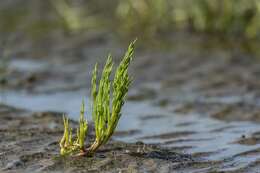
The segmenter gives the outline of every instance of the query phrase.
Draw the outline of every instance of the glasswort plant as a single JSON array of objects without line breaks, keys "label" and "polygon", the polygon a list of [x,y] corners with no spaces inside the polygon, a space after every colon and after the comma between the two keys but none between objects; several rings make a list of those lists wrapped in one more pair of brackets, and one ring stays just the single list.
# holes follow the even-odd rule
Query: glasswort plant
[{"label": "glasswort plant", "polygon": [[[134,51],[135,40],[129,45],[128,49],[119,65],[116,69],[113,82],[110,81],[110,78],[113,67],[112,56],[110,55],[108,56],[107,61],[105,65],[99,82],[97,87],[97,81],[98,65],[96,64],[94,69],[92,73],[92,78],[91,82],[92,88],[91,94],[92,100],[92,115],[95,127],[95,133],[96,137],[94,142],[87,149],[84,145],[88,128],[88,123],[84,116],[85,112],[85,106],[84,102],[83,100],[80,113],[79,126],[77,130],[77,135],[75,139],[73,139],[72,134],[72,128],[70,128],[68,119],[65,115],[63,118],[64,124],[64,133],[62,138],[60,141],[60,155],[69,155],[74,154],[79,155],[92,156],[100,146],[108,142],[108,141],[113,134],[117,126],[119,120],[121,116],[121,109],[124,104],[125,98],[132,80],[129,76],[128,71],[129,64],[132,60]],[[112,99],[110,98],[112,95]]]}]

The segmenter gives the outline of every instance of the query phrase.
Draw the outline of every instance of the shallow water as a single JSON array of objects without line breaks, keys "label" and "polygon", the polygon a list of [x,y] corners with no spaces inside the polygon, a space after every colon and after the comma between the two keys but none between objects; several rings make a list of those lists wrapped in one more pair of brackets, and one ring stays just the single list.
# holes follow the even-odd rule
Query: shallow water
[{"label": "shallow water", "polygon": [[[209,164],[210,170],[227,170],[235,172],[241,168],[248,171],[259,168],[260,154],[260,126],[253,120],[260,121],[259,111],[260,99],[258,89],[260,85],[259,80],[259,64],[254,60],[247,57],[242,57],[219,51],[211,53],[200,53],[188,47],[183,50],[169,52],[145,53],[136,60],[131,69],[135,78],[135,82],[129,94],[129,99],[123,109],[123,113],[117,128],[117,132],[113,137],[114,139],[129,142],[142,141],[146,143],[158,144],[164,147],[171,147],[175,150],[199,156]],[[14,59],[9,66],[10,70],[16,72],[13,78],[14,84],[9,90],[0,90],[0,102],[16,107],[38,112],[43,111],[54,111],[67,113],[70,118],[77,120],[82,99],[86,100],[87,110],[87,119],[91,119],[90,103],[88,97],[87,82],[90,76],[87,72],[92,70],[91,62],[96,62],[97,52],[92,53],[86,48],[86,58],[72,59],[58,58],[54,55],[41,60],[35,59]],[[23,80],[19,82],[20,78],[25,79],[33,75],[37,81]],[[226,121],[220,121],[211,117],[213,117]],[[186,172],[196,172],[194,169]],[[17,87],[16,80],[20,86]]]},{"label": "shallow water", "polygon": [[[122,135],[116,135],[114,138],[121,141],[130,142],[143,141],[146,143],[156,143],[166,147],[170,147],[179,148],[187,153],[198,154],[202,155],[204,159],[215,161],[221,161],[225,160],[225,170],[238,169],[242,167],[245,167],[260,159],[260,154],[254,153],[254,150],[260,150],[260,144],[246,145],[248,144],[240,144],[236,141],[242,140],[243,136],[247,138],[260,131],[260,126],[251,122],[226,122],[220,121],[207,117],[196,114],[179,114],[170,112],[155,105],[148,101],[146,102],[140,102],[128,101],[124,107],[123,111],[123,115],[118,126],[117,131],[122,132],[132,131],[135,133],[131,133]],[[80,98],[84,95],[84,91],[68,92],[62,92],[54,94],[30,94],[18,92],[13,92],[7,91],[2,93],[1,102],[7,104],[20,108],[24,108],[33,111],[65,111],[69,116],[71,118],[76,120],[78,117],[81,100]],[[90,107],[88,106],[87,109],[87,116],[90,120]],[[87,105],[91,105],[86,97],[86,105]],[[247,154],[251,152],[253,152],[253,154]]]}]

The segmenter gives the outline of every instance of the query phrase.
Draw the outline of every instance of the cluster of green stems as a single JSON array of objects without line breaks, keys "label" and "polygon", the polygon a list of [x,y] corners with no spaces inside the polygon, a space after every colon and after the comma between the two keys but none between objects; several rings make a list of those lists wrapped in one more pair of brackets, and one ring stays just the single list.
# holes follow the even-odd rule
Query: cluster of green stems
[{"label": "cluster of green stems", "polygon": [[100,78],[99,83],[97,83],[98,69],[97,63],[92,73],[91,87],[92,107],[92,117],[94,122],[95,128],[95,141],[88,147],[85,146],[86,136],[87,138],[88,124],[87,120],[85,117],[85,106],[84,102],[83,100],[80,113],[79,126],[77,129],[77,133],[76,137],[73,137],[72,130],[69,125],[69,119],[65,116],[63,117],[64,125],[64,133],[62,138],[60,141],[60,155],[79,155],[92,156],[97,150],[100,146],[106,144],[113,134],[117,126],[119,120],[121,116],[121,109],[124,104],[127,93],[132,80],[129,76],[128,72],[128,68],[133,57],[135,41],[130,43],[130,44],[122,60],[119,65],[115,71],[113,82],[110,81],[110,77],[113,69],[113,65],[112,56],[108,54],[108,57]]}]

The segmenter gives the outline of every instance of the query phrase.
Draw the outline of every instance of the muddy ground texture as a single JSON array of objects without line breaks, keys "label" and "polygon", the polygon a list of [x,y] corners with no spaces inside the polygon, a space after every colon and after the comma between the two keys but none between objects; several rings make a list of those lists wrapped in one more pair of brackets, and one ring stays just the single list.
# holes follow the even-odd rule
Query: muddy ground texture
[{"label": "muddy ground texture", "polygon": [[[135,79],[127,100],[140,103],[148,101],[154,106],[171,112],[174,116],[196,114],[198,118],[209,117],[226,122],[241,121],[260,122],[260,63],[259,58],[239,48],[205,44],[205,40],[196,40],[188,43],[178,42],[170,46],[168,50],[137,48],[135,58],[130,70]],[[214,152],[194,153],[186,152],[185,147],[170,147],[164,148],[159,145],[152,145],[144,144],[141,140],[158,138],[165,139],[188,136],[193,134],[181,133],[168,133],[140,138],[141,142],[131,143],[126,143],[112,141],[99,150],[93,158],[64,158],[59,156],[58,142],[62,134],[62,124],[61,113],[49,112],[33,112],[1,104],[0,109],[0,166],[2,172],[237,172],[258,172],[260,168],[260,162],[256,159],[240,168],[239,163],[225,164],[231,160],[210,160],[204,157],[215,153]],[[112,52],[115,56],[115,61],[118,63],[126,45],[122,46],[107,33],[90,33],[73,38],[61,38],[49,39],[45,44],[34,44],[30,42],[16,42],[13,46],[13,51],[8,69],[1,79],[1,89],[3,93],[7,91],[23,92],[33,94],[54,94],[60,92],[75,91],[85,89],[87,95],[89,91],[91,71],[96,61],[102,64],[108,52]],[[257,132],[250,136],[238,131],[241,136],[233,143],[249,146],[259,145],[260,138]],[[238,153],[234,158],[246,158],[257,155],[260,149],[256,147],[250,151]],[[140,119],[146,121],[160,119],[161,115],[148,115]],[[118,132],[115,136],[124,136],[131,135],[131,132]],[[187,128],[187,132],[190,124],[178,124]],[[88,139],[93,140],[93,129]],[[225,132],[226,128],[217,130]],[[76,123],[72,122],[74,128]]]},{"label": "muddy ground texture", "polygon": [[[203,162],[195,163],[199,161],[198,157],[193,156],[186,154],[181,154],[172,150],[161,149],[152,145],[147,145],[141,142],[138,142],[134,144],[129,144],[118,142],[111,142],[99,150],[94,157],[88,158],[82,158],[63,157],[59,156],[58,142],[63,133],[61,115],[57,113],[50,112],[34,113],[23,110],[17,109],[3,105],[0,105],[0,118],[1,122],[0,129],[0,160],[1,172],[85,172],[148,172],[167,172],[180,169],[184,169],[182,165],[189,165],[190,168],[195,167],[195,168],[200,167]],[[93,140],[93,132],[88,137],[89,140]],[[77,122],[71,122],[74,128]],[[210,163],[205,164],[210,166]]]},{"label": "muddy ground texture", "polygon": [[[211,42],[206,38],[191,37],[189,41],[182,41],[186,39],[181,37],[177,39],[173,39],[166,49],[147,47],[137,45],[136,55],[130,70],[134,80],[128,99],[134,101],[153,101],[155,105],[169,109],[173,112],[190,113],[197,113],[218,119],[228,121],[260,121],[260,81],[258,80],[260,76],[260,60],[259,55],[249,51],[240,45],[229,45],[219,42]],[[97,61],[101,67],[105,61],[108,53],[112,53],[115,62],[118,63],[127,47],[127,43],[120,44],[109,33],[103,32],[91,32],[84,35],[64,38],[63,36],[53,39],[48,38],[46,42],[37,43],[26,42],[18,43],[14,43],[9,68],[5,74],[1,76],[1,89],[5,89],[37,94],[53,93],[86,89],[86,94],[89,94],[91,71]]]}]

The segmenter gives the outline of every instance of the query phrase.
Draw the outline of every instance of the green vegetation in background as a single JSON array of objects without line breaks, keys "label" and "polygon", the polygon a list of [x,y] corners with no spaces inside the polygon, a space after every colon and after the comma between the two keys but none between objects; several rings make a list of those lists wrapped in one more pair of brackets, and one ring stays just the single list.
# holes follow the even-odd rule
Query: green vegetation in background
[{"label": "green vegetation in background", "polygon": [[[221,34],[227,36],[234,37],[238,35],[247,38],[259,38],[260,22],[258,19],[260,14],[260,0],[254,0],[189,0],[126,0],[122,1],[116,0],[109,1],[103,0],[91,0],[85,5],[81,5],[79,9],[88,11],[87,16],[76,17],[79,10],[71,10],[74,8],[67,8],[73,4],[64,0],[60,0],[56,2],[62,2],[68,6],[61,5],[58,11],[67,11],[70,15],[60,14],[63,18],[67,18],[67,22],[68,28],[83,28],[87,26],[86,23],[91,23],[93,27],[95,24],[97,25],[104,26],[114,30],[123,35],[140,35],[149,38],[161,33],[164,33],[181,30],[185,30],[197,32],[216,34]],[[88,16],[91,20],[86,20]],[[78,27],[72,27],[69,25],[76,26]]]},{"label": "green vegetation in background", "polygon": [[[153,30],[157,32],[167,31],[169,28],[174,29],[188,29],[192,31],[200,32],[213,33],[227,35],[231,36],[240,35],[240,34],[248,38],[257,38],[259,33],[256,31],[260,28],[260,22],[256,20],[259,16],[260,12],[259,5],[260,5],[258,0],[196,0],[198,1],[190,0],[163,0],[157,1],[157,5],[162,8],[154,8],[157,6],[152,3],[154,1],[148,1],[142,0],[146,6],[146,10],[149,17],[145,19],[142,18],[142,16],[133,16],[133,18],[136,18],[150,21],[152,27],[156,27]],[[127,14],[123,18],[127,19]],[[148,25],[147,28],[151,28]]]},{"label": "green vegetation in background", "polygon": [[128,49],[121,62],[117,68],[115,72],[114,79],[112,83],[110,82],[110,78],[113,67],[113,64],[111,55],[108,56],[107,61],[104,67],[99,83],[97,88],[97,64],[95,67],[92,74],[92,113],[93,119],[95,126],[95,133],[96,137],[94,142],[89,148],[85,148],[85,141],[88,128],[88,123],[84,116],[85,110],[85,106],[83,101],[81,108],[79,123],[79,127],[77,130],[77,134],[76,139],[73,139],[72,130],[69,125],[69,120],[64,115],[64,133],[62,138],[60,142],[60,151],[61,155],[69,155],[77,153],[79,155],[92,156],[100,146],[106,144],[113,134],[117,126],[119,120],[121,116],[121,109],[124,104],[127,92],[132,80],[128,74],[128,68],[132,59],[134,51],[134,47],[135,41],[129,45]]},{"label": "green vegetation in background", "polygon": [[58,30],[64,30],[75,34],[97,29],[110,31],[113,33],[117,33],[122,36],[137,36],[148,39],[156,37],[160,38],[161,34],[166,34],[178,31],[208,33],[214,35],[228,37],[251,39],[259,39],[260,31],[260,1],[258,0],[165,0],[108,0],[96,0],[80,1],[66,0],[32,1],[15,1],[6,5],[2,5],[6,3],[1,2],[0,13],[0,32],[18,32],[22,30],[34,37],[46,35],[50,32]]}]

